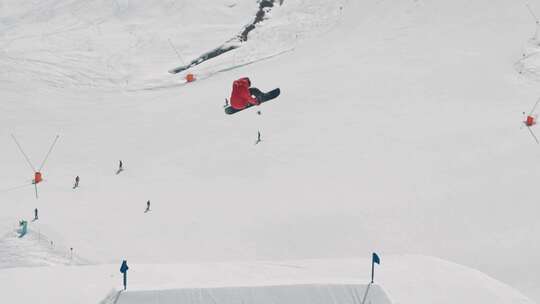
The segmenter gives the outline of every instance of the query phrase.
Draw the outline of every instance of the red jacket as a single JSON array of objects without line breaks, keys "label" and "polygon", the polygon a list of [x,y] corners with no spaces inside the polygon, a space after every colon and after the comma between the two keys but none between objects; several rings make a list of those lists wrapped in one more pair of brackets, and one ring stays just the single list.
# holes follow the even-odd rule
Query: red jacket
[{"label": "red jacket", "polygon": [[252,97],[249,91],[250,83],[249,78],[242,78],[233,82],[233,87],[230,100],[230,105],[235,109],[240,110],[245,108],[250,105],[258,105],[259,103],[256,98]]}]

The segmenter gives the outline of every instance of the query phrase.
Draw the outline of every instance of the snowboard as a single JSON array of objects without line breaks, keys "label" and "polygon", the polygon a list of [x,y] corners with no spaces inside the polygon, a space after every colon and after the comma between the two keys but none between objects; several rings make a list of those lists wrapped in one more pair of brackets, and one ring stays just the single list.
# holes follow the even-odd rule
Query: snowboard
[{"label": "snowboard", "polygon": [[[261,104],[265,102],[273,99],[279,96],[280,94],[280,90],[281,89],[277,88],[275,89],[270,91],[262,94],[258,96],[258,98]],[[233,114],[238,112],[249,108],[254,106],[250,104],[250,105],[243,109],[238,110],[230,106],[226,107],[225,109],[225,113],[229,115]]]}]

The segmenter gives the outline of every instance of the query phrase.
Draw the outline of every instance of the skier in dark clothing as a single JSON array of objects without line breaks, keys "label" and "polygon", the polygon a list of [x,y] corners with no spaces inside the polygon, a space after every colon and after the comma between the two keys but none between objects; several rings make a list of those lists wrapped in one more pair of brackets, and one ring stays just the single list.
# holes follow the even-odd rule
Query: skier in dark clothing
[{"label": "skier in dark clothing", "polygon": [[123,171],[123,164],[122,160],[119,160],[119,165],[118,169],[116,173],[117,175],[121,172]]},{"label": "skier in dark clothing", "polygon": [[147,201],[147,206],[145,212],[145,213],[150,211],[150,200]]},{"label": "skier in dark clothing", "polygon": [[257,139],[255,143],[255,145],[261,142],[262,140],[261,139],[261,135],[260,131],[258,131],[258,135]]},{"label": "skier in dark clothing", "polygon": [[38,210],[39,209],[35,208],[34,213],[34,221],[37,220],[38,220]]},{"label": "skier in dark clothing", "polygon": [[79,182],[80,178],[81,177],[77,176],[76,175],[75,182],[73,189],[77,188],[79,186]]}]

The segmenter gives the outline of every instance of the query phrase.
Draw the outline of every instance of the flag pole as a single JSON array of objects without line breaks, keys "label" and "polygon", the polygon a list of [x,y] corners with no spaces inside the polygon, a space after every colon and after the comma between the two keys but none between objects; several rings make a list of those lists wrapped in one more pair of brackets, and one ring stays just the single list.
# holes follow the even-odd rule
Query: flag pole
[{"label": "flag pole", "polygon": [[380,259],[378,255],[374,252],[372,254],[372,260],[371,277],[371,283],[369,284],[373,284],[374,282],[374,265],[375,263],[380,264]]},{"label": "flag pole", "polygon": [[371,277],[371,284],[375,283],[374,282],[374,261],[372,258],[372,262]]}]

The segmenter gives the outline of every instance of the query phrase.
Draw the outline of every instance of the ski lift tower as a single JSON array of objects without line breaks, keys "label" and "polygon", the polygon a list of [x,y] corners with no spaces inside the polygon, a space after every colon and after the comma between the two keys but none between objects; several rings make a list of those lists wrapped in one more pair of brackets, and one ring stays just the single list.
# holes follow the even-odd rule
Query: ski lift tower
[{"label": "ski lift tower", "polygon": [[56,136],[47,153],[39,168],[36,170],[32,163],[13,134],[12,133],[12,137],[22,155],[24,156],[28,164],[34,173],[34,176],[32,180],[31,184],[33,184],[35,189],[35,195],[37,200],[38,198],[38,190],[37,185],[43,181],[43,177],[42,170],[56,143],[59,138],[59,135]]}]

